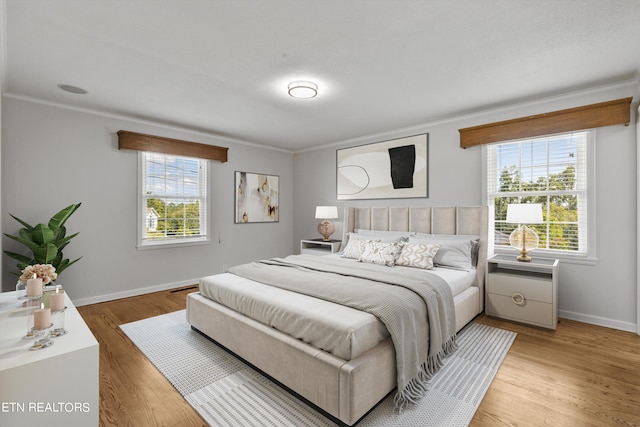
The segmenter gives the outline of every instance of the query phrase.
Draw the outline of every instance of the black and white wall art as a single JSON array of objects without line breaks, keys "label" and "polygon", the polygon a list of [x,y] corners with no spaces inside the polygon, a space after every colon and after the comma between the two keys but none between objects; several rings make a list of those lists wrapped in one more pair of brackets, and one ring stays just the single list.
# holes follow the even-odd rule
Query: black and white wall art
[{"label": "black and white wall art", "polygon": [[336,155],[337,189],[337,200],[374,199],[403,198],[428,198],[428,134],[421,134],[392,140],[337,150]]}]

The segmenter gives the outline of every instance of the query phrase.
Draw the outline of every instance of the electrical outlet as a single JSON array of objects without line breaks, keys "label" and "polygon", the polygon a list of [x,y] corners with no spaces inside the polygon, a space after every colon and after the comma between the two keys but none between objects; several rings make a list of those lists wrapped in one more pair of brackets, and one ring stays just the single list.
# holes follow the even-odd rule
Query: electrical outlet
[{"label": "electrical outlet", "polygon": [[223,264],[222,266],[223,272],[227,272],[228,271],[227,264]]}]

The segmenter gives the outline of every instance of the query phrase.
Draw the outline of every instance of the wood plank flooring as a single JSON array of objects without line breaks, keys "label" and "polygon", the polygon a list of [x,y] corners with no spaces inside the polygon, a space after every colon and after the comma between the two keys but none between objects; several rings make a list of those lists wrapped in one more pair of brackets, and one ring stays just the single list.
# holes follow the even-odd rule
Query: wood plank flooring
[{"label": "wood plank flooring", "polygon": [[[471,423],[472,426],[640,426],[640,337],[635,334],[562,319],[555,332],[481,316],[477,322],[518,332],[517,337]],[[119,325],[185,308],[185,295],[198,289],[184,289],[175,291],[166,291],[78,308],[100,345],[100,426],[205,426],[206,424],[192,408],[121,331]]]},{"label": "wood plank flooring", "polygon": [[203,426],[207,425],[195,411],[118,327],[119,325],[179,310],[184,309],[187,294],[198,288],[176,292],[166,291],[87,306],[77,307],[79,311],[99,342],[100,350],[100,426],[135,427],[158,426]]}]

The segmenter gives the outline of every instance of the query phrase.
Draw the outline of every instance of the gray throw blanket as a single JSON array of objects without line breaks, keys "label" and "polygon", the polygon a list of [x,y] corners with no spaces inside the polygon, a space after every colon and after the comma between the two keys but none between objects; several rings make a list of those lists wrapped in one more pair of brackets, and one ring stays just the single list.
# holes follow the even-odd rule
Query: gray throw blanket
[{"label": "gray throw blanket", "polygon": [[415,273],[371,264],[355,263],[338,258],[303,255],[293,255],[288,257],[265,260],[237,266],[230,269],[230,273],[265,284],[312,296],[368,312],[379,318],[385,325],[391,336],[395,348],[397,368],[397,383],[398,389],[395,399],[396,409],[401,410],[410,403],[414,403],[426,393],[426,383],[440,368],[445,357],[455,350],[455,314],[451,290],[443,279],[423,270]]}]

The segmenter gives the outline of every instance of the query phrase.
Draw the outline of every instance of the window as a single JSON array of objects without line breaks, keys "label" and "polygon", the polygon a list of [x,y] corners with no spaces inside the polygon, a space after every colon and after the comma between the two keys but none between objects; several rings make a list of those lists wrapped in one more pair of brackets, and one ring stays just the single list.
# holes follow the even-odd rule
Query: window
[{"label": "window", "polygon": [[200,242],[208,240],[207,223],[207,160],[140,151],[140,184],[139,221],[140,227],[138,247],[165,245],[167,244]]},{"label": "window", "polygon": [[594,170],[588,164],[588,148],[593,137],[593,131],[583,131],[490,145],[486,146],[487,162],[487,204],[494,207],[495,245],[496,249],[509,245],[509,235],[519,225],[506,223],[507,205],[511,203],[542,203],[544,224],[528,225],[536,230],[540,238],[539,249],[556,252],[558,254],[587,256],[589,249],[588,216],[589,205],[588,180],[589,170]]}]

